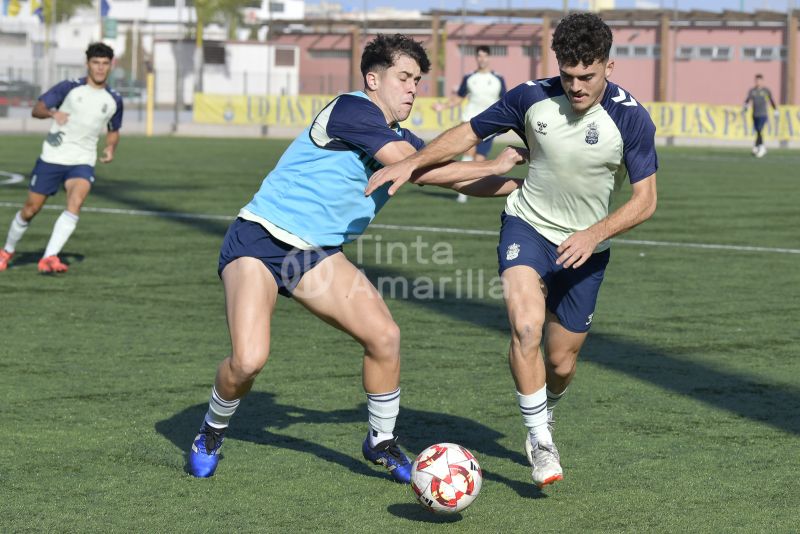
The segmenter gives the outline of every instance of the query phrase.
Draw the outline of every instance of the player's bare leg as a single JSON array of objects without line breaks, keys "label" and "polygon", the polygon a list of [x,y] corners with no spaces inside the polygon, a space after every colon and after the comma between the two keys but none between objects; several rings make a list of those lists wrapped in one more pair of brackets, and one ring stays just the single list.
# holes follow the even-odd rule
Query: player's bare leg
[{"label": "player's bare leg", "polygon": [[221,362],[218,368],[207,414],[192,447],[189,459],[189,472],[195,476],[206,477],[213,475],[217,465],[224,432],[241,399],[251,388],[255,378],[266,363],[269,354],[271,317],[275,306],[278,290],[275,280],[261,261],[250,257],[241,257],[229,263],[222,272],[222,279],[225,292],[226,312],[232,347],[231,354]]},{"label": "player's bare leg", "polygon": [[333,254],[304,275],[293,294],[295,299],[320,318],[352,336],[364,348],[363,369],[363,385],[367,395],[370,432],[362,447],[362,451],[366,459],[376,464],[384,465],[397,482],[410,483],[410,462],[397,445],[394,428],[399,409],[400,397],[400,332],[381,296],[361,271],[348,261],[344,254]]},{"label": "player's bare leg", "polygon": [[47,195],[29,191],[23,206],[15,215],[10,224],[5,243],[2,249],[0,249],[0,271],[6,270],[15,252],[17,243],[21,240],[28,227],[29,223],[42,208],[48,199]]},{"label": "player's bare leg", "polygon": [[512,336],[509,352],[509,363],[517,390],[519,404],[528,433],[525,442],[525,450],[532,467],[532,476],[534,483],[541,487],[563,478],[558,451],[553,443],[547,420],[546,372],[540,349],[545,318],[545,301],[547,290],[539,275],[529,266],[515,266],[504,271],[502,277],[507,310],[511,326]]}]

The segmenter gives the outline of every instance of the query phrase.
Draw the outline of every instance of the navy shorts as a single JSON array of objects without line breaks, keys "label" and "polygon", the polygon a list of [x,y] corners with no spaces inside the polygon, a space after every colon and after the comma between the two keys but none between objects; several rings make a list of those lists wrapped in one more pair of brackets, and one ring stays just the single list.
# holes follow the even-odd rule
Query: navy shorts
[{"label": "navy shorts", "polygon": [[33,192],[50,196],[55,195],[67,179],[74,178],[84,178],[94,185],[94,167],[89,165],[63,165],[44,162],[40,157],[36,163],[31,175],[29,190]]},{"label": "navy shorts", "polygon": [[753,116],[753,127],[756,132],[761,132],[765,126],[769,118],[765,116],[757,116],[759,117]]},{"label": "navy shorts", "polygon": [[252,257],[262,261],[276,281],[280,294],[289,297],[304,274],[310,270],[327,257],[342,251],[342,246],[321,247],[309,250],[298,249],[277,239],[258,223],[237,218],[230,226],[225,236],[220,252],[218,271],[220,277],[227,264],[240,257]]},{"label": "navy shorts", "polygon": [[590,328],[599,291],[610,256],[609,250],[593,254],[591,258],[578,269],[565,269],[555,263],[558,257],[557,245],[547,240],[523,219],[503,213],[501,217],[501,229],[498,250],[499,270],[500,274],[510,267],[524,265],[532,267],[544,282],[547,288],[546,306],[548,310],[556,315],[563,327],[577,333],[587,332]]},{"label": "navy shorts", "polygon": [[485,156],[483,157],[488,157],[492,147],[494,138],[496,136],[492,136],[480,142],[476,147],[476,153]]}]

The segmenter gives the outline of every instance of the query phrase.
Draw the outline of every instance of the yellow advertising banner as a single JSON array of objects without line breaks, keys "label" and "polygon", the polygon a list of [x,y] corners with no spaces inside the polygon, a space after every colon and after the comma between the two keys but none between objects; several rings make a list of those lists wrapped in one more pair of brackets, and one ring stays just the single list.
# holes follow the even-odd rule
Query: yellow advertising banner
[{"label": "yellow advertising banner", "polygon": [[[302,128],[308,126],[313,119],[334,96],[326,95],[271,96],[219,95],[196,93],[194,97],[194,122],[209,124],[258,125]],[[677,137],[731,140],[751,140],[755,135],[751,117],[738,106],[731,106],[685,103],[657,103],[642,103],[649,112],[656,126],[658,137]],[[433,109],[433,104],[445,100],[426,97],[416,100],[411,116],[402,124],[413,131],[442,131],[460,123],[460,111],[458,107],[438,112]],[[780,106],[778,116],[770,116],[763,133],[766,139],[800,141],[800,106]]]}]

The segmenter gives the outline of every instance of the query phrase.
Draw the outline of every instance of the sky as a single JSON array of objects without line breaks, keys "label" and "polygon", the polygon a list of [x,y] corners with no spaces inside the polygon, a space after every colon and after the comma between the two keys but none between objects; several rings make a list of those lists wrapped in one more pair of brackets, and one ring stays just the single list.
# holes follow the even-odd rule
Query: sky
[{"label": "sky", "polygon": [[[470,10],[495,9],[499,8],[508,9],[563,9],[563,0],[326,0],[342,4],[347,11],[363,11],[366,5],[368,10],[383,6],[387,6],[402,9],[417,9],[423,11],[434,9],[459,9],[463,6]],[[621,9],[628,9],[636,7],[649,7],[686,10],[699,9],[714,11],[742,9],[749,12],[759,10],[786,11],[787,7],[800,8],[800,0],[616,0],[615,7]],[[586,9],[589,0],[569,0],[569,7],[573,9]],[[318,2],[314,0],[306,0],[309,4]]]}]

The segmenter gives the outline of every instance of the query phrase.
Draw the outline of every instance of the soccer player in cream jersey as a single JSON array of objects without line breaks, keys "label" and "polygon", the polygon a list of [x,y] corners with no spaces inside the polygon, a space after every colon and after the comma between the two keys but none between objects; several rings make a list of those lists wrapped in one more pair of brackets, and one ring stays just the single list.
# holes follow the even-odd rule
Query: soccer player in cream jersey
[{"label": "soccer player in cream jersey", "polygon": [[11,223],[4,246],[0,253],[0,271],[6,270],[18,244],[32,220],[42,208],[50,196],[55,195],[62,186],[66,192],[66,208],[58,217],[42,258],[38,264],[39,272],[45,274],[64,273],[69,267],[59,259],[58,255],[75,229],[79,218],[80,210],[94,182],[94,166],[96,162],[99,137],[103,130],[107,131],[101,163],[112,162],[120,136],[123,110],[122,97],[106,85],[113,58],[113,49],[102,43],[92,43],[87,50],[87,77],[62,81],[40,96],[32,111],[32,116],[41,119],[52,119],[52,125],[43,145],[42,152],[33,169],[27,198],[21,210],[16,213]]},{"label": "soccer player in cream jersey", "polygon": [[[445,103],[437,102],[434,106],[435,110],[440,111],[463,104],[466,99],[461,118],[463,122],[467,122],[501,98],[506,92],[506,86],[503,77],[494,72],[490,66],[490,47],[485,45],[478,45],[475,57],[478,68],[473,72],[464,76],[456,93]],[[493,143],[493,137],[490,137],[467,151],[462,157],[462,161],[483,161],[487,158]],[[469,197],[463,193],[458,193],[457,202],[465,203]]]},{"label": "soccer player in cream jersey", "polygon": [[[364,275],[341,253],[343,244],[359,237],[388,199],[387,186],[366,197],[363,192],[370,174],[383,165],[399,161],[423,146],[422,140],[397,124],[409,117],[422,73],[428,72],[430,63],[420,43],[400,34],[392,36],[380,35],[365,46],[361,62],[365,90],[341,95],[328,104],[293,142],[230,227],[221,248],[218,271],[223,281],[232,352],[218,367],[208,410],[190,450],[188,472],[200,478],[213,475],[218,465],[219,453],[231,416],[265,364],[269,354],[271,320],[278,294],[293,297],[313,314],[352,336],[363,348],[363,386],[366,392],[369,431],[361,447],[366,460],[386,467],[397,482],[409,483],[411,464],[397,444],[394,428],[400,405],[400,332],[381,296]],[[461,182],[454,187],[480,196],[505,195],[520,185],[516,180],[493,175],[504,173],[523,159],[516,149],[507,148],[496,160],[470,163],[456,162],[419,173],[416,183],[445,185]]]},{"label": "soccer player in cream jersey", "polygon": [[[445,132],[420,152],[395,165],[386,167],[372,175],[367,194],[393,180],[389,193],[393,195],[416,169],[452,158],[489,135],[513,129],[526,143],[530,151],[529,171],[523,186],[509,195],[502,218],[498,257],[511,329],[509,364],[516,386],[519,405],[528,433],[524,442],[534,481],[540,488],[563,478],[559,453],[552,439],[553,409],[575,374],[577,358],[592,322],[597,296],[609,258],[609,239],[645,221],[655,212],[657,159],[654,143],[655,127],[647,112],[628,91],[608,81],[615,63],[609,59],[612,31],[596,14],[580,13],[566,16],[555,29],[552,42],[561,76],[527,82],[511,90],[504,98],[469,122]],[[630,199],[609,214],[611,199],[626,178],[633,185]]]}]

